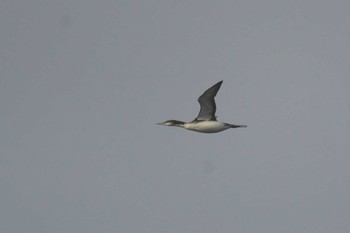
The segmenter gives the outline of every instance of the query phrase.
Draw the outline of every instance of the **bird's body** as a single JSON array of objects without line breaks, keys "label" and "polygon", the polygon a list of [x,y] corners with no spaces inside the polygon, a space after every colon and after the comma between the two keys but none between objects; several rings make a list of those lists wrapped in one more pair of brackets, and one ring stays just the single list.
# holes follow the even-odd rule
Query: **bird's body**
[{"label": "bird's body", "polygon": [[246,125],[235,125],[227,123],[221,122],[217,122],[215,114],[216,110],[216,106],[214,98],[220,88],[223,81],[221,81],[216,84],[207,90],[198,98],[198,103],[199,101],[201,107],[198,116],[191,122],[185,122],[174,120],[168,120],[162,123],[157,124],[168,126],[172,126],[179,127],[189,130],[204,133],[216,133],[230,128],[247,127]]},{"label": "bird's body", "polygon": [[205,121],[193,122],[185,123],[184,126],[185,129],[203,133],[216,133],[227,129],[232,127],[230,125],[225,123],[211,120],[212,121]]}]

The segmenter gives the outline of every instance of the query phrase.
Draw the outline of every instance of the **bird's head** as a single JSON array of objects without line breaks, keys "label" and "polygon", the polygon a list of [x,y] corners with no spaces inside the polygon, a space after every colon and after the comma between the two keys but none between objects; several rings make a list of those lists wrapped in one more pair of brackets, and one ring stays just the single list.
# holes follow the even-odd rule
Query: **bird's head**
[{"label": "bird's head", "polygon": [[156,123],[159,125],[169,126],[173,126],[182,127],[184,124],[184,122],[175,120],[167,120],[167,121],[160,123]]}]

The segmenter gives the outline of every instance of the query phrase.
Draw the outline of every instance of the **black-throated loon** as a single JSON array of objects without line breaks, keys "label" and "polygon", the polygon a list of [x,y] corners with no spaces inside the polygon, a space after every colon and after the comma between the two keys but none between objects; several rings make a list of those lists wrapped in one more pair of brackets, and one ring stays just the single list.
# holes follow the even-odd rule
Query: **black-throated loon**
[{"label": "black-throated loon", "polygon": [[220,88],[223,81],[221,81],[216,84],[204,92],[198,99],[200,106],[200,111],[197,117],[191,122],[184,122],[176,120],[168,120],[162,123],[158,123],[159,125],[180,127],[185,129],[203,133],[216,133],[230,128],[247,127],[246,125],[236,125],[222,122],[218,122],[215,115],[216,110],[216,106],[214,98]]}]

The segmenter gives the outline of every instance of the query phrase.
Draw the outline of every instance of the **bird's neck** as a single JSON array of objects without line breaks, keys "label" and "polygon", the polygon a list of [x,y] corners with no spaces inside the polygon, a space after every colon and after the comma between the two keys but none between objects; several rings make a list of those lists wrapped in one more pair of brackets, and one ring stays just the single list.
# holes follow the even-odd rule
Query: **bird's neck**
[{"label": "bird's neck", "polygon": [[185,122],[181,121],[175,120],[175,122],[174,126],[179,127],[180,127],[184,128]]}]

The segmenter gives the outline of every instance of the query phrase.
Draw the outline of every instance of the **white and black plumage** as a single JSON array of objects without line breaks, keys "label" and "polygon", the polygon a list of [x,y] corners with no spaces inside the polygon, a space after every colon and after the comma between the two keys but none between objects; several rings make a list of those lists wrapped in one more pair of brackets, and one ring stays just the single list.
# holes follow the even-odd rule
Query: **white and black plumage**
[{"label": "white and black plumage", "polygon": [[245,125],[236,125],[217,121],[215,116],[216,108],[215,100],[214,99],[221,86],[223,81],[221,81],[216,84],[204,92],[198,99],[200,106],[200,111],[197,117],[191,122],[186,122],[175,120],[168,120],[162,123],[158,123],[159,125],[180,127],[185,129],[203,133],[215,133],[231,128],[248,127]]}]

